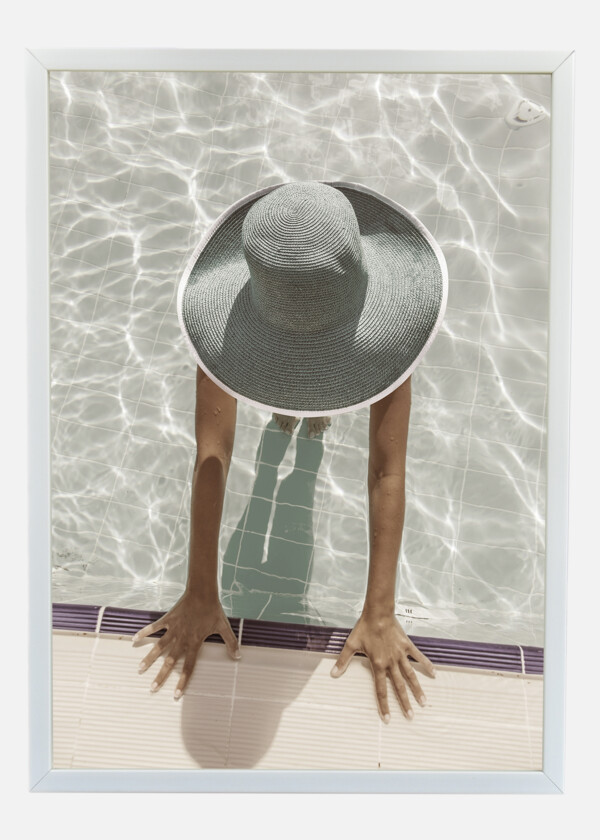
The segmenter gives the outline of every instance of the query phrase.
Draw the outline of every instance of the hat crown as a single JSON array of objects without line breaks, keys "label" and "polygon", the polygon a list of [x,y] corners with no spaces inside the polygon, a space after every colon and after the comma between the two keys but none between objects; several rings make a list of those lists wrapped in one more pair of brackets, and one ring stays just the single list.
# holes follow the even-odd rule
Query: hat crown
[{"label": "hat crown", "polygon": [[308,332],[342,325],[360,315],[366,291],[367,275],[358,222],[352,204],[341,191],[322,183],[309,181],[286,184],[272,190],[253,204],[245,217],[242,228],[242,244],[250,275],[250,291],[253,304],[262,317],[274,326],[287,330]]}]

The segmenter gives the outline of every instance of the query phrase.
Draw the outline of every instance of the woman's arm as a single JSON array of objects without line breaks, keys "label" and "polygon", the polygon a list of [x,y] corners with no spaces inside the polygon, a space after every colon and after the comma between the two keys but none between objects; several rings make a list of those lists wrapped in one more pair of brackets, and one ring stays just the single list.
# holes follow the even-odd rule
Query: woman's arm
[{"label": "woman's arm", "polygon": [[414,645],[405,634],[395,616],[395,589],[397,566],[404,523],[405,499],[405,464],[411,402],[411,377],[388,396],[373,404],[370,409],[368,482],[370,551],[367,591],[361,616],[348,638],[345,646],[332,672],[333,677],[344,673],[354,653],[362,650],[369,658],[374,677],[379,711],[385,722],[389,722],[389,706],[387,698],[387,676],[391,679],[399,701],[407,717],[413,717],[406,687],[408,682],[415,697],[423,704],[426,700],[407,656],[420,662],[431,677],[435,674],[432,664]]},{"label": "woman's arm", "polygon": [[192,480],[190,523],[190,540],[187,591],[208,602],[218,600],[218,543],[225,490],[234,442],[237,407],[237,400],[218,387],[198,366],[197,370],[195,420],[196,456]]},{"label": "woman's arm", "polygon": [[375,615],[394,613],[396,572],[404,523],[405,503],[405,466],[411,402],[411,377],[388,396],[372,405],[370,410],[368,475],[370,558],[367,591],[363,611]]},{"label": "woman's arm", "polygon": [[181,696],[191,676],[201,646],[207,636],[217,633],[221,635],[231,656],[239,659],[239,645],[219,600],[218,577],[218,544],[225,489],[231,458],[235,433],[237,401],[221,389],[198,367],[197,371],[195,420],[196,456],[192,480],[188,577],[185,592],[178,602],[162,618],[142,629],[134,638],[135,642],[165,627],[166,631],[139,665],[142,673],[161,655],[165,653],[165,661],[152,686],[152,690],[158,689],[165,681],[180,657],[184,657],[182,673],[175,692],[175,700]]}]

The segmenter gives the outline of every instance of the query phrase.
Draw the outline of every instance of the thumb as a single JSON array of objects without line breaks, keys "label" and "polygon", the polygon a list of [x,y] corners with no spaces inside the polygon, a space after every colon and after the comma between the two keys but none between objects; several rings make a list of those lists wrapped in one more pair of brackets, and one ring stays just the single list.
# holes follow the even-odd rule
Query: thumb
[{"label": "thumb", "polygon": [[234,632],[227,618],[225,617],[220,634],[224,641],[229,654],[233,659],[237,660],[241,658],[241,650]]},{"label": "thumb", "polygon": [[334,677],[339,677],[347,670],[348,665],[354,654],[359,649],[347,641],[342,651],[330,673]]}]

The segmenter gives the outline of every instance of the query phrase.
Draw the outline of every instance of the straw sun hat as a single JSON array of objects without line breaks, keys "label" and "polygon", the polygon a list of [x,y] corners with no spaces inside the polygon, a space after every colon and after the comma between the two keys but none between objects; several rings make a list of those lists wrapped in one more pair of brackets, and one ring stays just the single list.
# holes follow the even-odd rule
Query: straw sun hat
[{"label": "straw sun hat", "polygon": [[441,324],[446,306],[448,285],[446,264],[440,248],[423,224],[399,204],[362,185],[344,182],[299,181],[270,186],[252,193],[234,203],[210,227],[196,249],[181,280],[178,292],[178,318],[195,362],[226,392],[261,409],[301,417],[339,414],[366,406],[389,394],[411,374],[431,344]]}]

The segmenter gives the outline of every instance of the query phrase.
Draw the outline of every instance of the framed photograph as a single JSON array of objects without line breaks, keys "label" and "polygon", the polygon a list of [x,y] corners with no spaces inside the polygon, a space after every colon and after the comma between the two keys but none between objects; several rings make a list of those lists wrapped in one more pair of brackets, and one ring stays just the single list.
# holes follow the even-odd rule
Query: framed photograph
[{"label": "framed photograph", "polygon": [[30,781],[31,791],[562,792],[563,776],[571,270],[573,53],[214,50],[34,51],[26,54],[29,156],[28,225],[30,452]]}]

